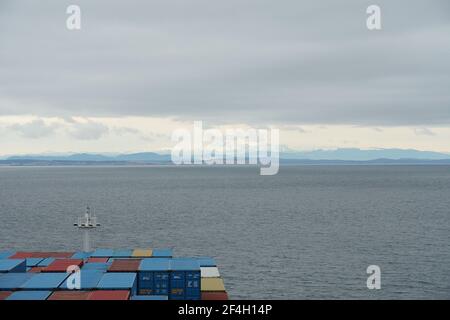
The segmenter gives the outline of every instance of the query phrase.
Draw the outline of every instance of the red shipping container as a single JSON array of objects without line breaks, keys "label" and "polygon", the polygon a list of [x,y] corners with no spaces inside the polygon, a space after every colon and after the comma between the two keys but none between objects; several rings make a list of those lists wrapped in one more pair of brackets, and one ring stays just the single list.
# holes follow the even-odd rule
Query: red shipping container
[{"label": "red shipping container", "polygon": [[17,252],[17,253],[10,257],[8,258],[13,259],[17,259],[36,258],[47,258],[51,257],[56,258],[69,258],[73,256],[74,252]]},{"label": "red shipping container", "polygon": [[74,252],[45,252],[45,253],[47,256],[43,258],[50,258],[48,257],[57,258],[70,258],[76,253]]},{"label": "red shipping container", "polygon": [[10,291],[0,291],[0,300],[5,300],[8,296],[12,294],[12,292]]},{"label": "red shipping container", "polygon": [[139,271],[139,267],[141,263],[141,259],[115,259],[112,264],[108,269],[108,272],[135,272]]},{"label": "red shipping container", "polygon": [[126,290],[98,290],[96,291],[91,291],[88,297],[88,300],[128,300],[130,295],[130,291]]},{"label": "red shipping container", "polygon": [[107,263],[109,259],[110,258],[104,257],[90,257],[87,262],[90,263]]},{"label": "red shipping container", "polygon": [[44,267],[33,267],[27,272],[34,273],[38,273],[42,271],[42,269],[46,268]]},{"label": "red shipping container", "polygon": [[228,296],[227,292],[223,291],[222,292],[216,291],[218,292],[202,292],[201,295],[201,300],[228,300]]},{"label": "red shipping container", "polygon": [[81,259],[55,259],[49,266],[45,267],[40,271],[45,272],[66,272],[68,267],[71,266],[77,266],[81,268],[83,264],[83,260]]},{"label": "red shipping container", "polygon": [[8,258],[11,259],[20,259],[33,258],[33,253],[31,252],[18,252]]},{"label": "red shipping container", "polygon": [[88,300],[88,299],[90,292],[88,291],[79,291],[74,290],[70,291],[57,291],[52,293],[52,295],[46,300]]}]

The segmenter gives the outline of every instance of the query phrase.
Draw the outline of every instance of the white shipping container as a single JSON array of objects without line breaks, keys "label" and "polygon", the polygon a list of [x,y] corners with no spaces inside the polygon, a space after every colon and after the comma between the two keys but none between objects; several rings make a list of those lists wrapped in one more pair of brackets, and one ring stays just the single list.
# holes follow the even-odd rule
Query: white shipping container
[{"label": "white shipping container", "polygon": [[201,267],[201,277],[204,278],[215,278],[220,277],[219,271],[217,267]]}]

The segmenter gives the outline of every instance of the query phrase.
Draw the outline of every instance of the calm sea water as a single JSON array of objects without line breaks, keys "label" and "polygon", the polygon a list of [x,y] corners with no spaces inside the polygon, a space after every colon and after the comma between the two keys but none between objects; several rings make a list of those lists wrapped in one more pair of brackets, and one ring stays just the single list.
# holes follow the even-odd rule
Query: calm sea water
[{"label": "calm sea water", "polygon": [[[450,166],[285,166],[277,176],[259,176],[257,169],[249,167],[221,168],[161,167],[49,167],[0,168],[0,249],[35,250],[79,250],[82,244],[81,235],[73,225],[88,204],[93,207],[102,224],[93,237],[93,243],[98,247],[132,248],[137,247],[173,247],[177,255],[207,255],[215,257],[231,298],[311,299],[336,298],[365,299],[450,298]],[[380,265],[382,272],[382,290],[366,289],[366,267],[373,264]]]}]

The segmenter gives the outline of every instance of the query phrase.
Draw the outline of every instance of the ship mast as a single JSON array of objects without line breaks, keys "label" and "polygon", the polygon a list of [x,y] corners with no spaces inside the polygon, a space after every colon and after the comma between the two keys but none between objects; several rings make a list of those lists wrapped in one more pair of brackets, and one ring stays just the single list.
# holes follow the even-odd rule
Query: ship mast
[{"label": "ship mast", "polygon": [[87,206],[85,215],[81,217],[78,218],[78,222],[73,225],[79,228],[77,229],[83,230],[83,251],[86,252],[90,252],[91,250],[90,239],[90,230],[94,229],[100,225],[97,221],[97,220],[96,216],[91,214],[90,208],[91,207]]}]

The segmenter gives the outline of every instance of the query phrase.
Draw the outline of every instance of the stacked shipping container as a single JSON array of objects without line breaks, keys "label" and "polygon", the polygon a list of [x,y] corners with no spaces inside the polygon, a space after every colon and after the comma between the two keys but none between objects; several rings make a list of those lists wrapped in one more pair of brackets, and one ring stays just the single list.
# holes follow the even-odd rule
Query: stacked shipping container
[{"label": "stacked shipping container", "polygon": [[175,300],[200,300],[200,266],[197,260],[193,259],[183,258],[176,259],[170,259],[170,293],[169,298]]},{"label": "stacked shipping container", "polygon": [[45,272],[65,272],[67,271],[69,267],[77,267],[79,268],[84,264],[83,259],[55,259],[54,261],[50,263],[47,267],[44,267],[42,271]]},{"label": "stacked shipping container", "polygon": [[220,276],[220,274],[215,262],[214,259],[207,257],[203,257],[198,259],[199,263],[201,267],[201,300],[228,300],[228,295],[225,289],[223,281]]},{"label": "stacked shipping container", "polygon": [[13,272],[11,273],[18,272],[26,272],[26,260],[24,259],[1,259],[0,262],[0,273],[8,273]]},{"label": "stacked shipping container", "polygon": [[[98,249],[92,252],[18,252],[6,251],[0,252],[0,299],[19,300],[159,300],[226,300],[228,297],[214,260],[208,257],[196,258],[172,258],[172,249],[142,249],[126,250]],[[75,270],[82,269],[79,273],[73,274],[67,273],[67,269],[75,266]]]},{"label": "stacked shipping container", "polygon": [[142,260],[139,268],[138,279],[138,295],[161,295],[168,296],[169,292],[169,282],[170,258],[147,258]]},{"label": "stacked shipping container", "polygon": [[108,272],[137,272],[141,263],[141,259],[113,259],[111,266],[108,268]]}]

